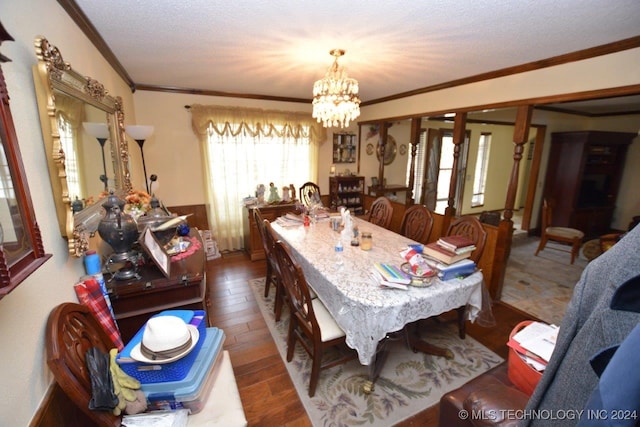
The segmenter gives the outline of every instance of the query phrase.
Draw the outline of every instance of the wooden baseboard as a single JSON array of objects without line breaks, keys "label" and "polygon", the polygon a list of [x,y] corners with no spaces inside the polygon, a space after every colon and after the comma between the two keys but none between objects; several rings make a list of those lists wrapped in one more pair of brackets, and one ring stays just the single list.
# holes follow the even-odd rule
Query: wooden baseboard
[{"label": "wooden baseboard", "polygon": [[51,384],[46,393],[43,400],[31,421],[28,427],[47,427],[54,426],[77,427],[90,427],[95,425],[67,396],[55,381]]}]

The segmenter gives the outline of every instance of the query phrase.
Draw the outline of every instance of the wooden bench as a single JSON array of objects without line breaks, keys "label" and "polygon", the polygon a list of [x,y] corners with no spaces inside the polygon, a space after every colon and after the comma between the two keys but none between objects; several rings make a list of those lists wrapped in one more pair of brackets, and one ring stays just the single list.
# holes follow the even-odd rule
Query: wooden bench
[{"label": "wooden bench", "polygon": [[[62,303],[51,312],[47,323],[46,336],[47,362],[53,374],[57,385],[51,389],[30,425],[35,426],[55,425],[80,426],[119,426],[122,420],[109,412],[93,411],[87,407],[91,396],[91,386],[90,377],[85,364],[85,352],[93,346],[107,353],[113,345],[109,337],[92,313],[87,307],[74,303]],[[225,351],[216,368],[214,384],[202,411],[189,416],[188,427],[210,426],[247,426],[246,420],[228,352]],[[61,396],[59,390],[63,391],[65,396]]]}]

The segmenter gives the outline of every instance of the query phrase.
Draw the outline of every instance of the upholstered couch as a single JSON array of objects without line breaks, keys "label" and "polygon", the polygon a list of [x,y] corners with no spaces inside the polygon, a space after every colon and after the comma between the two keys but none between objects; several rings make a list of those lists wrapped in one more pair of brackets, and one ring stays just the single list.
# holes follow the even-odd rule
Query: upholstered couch
[{"label": "upholstered couch", "polygon": [[530,396],[517,389],[509,380],[507,374],[507,364],[503,363],[461,386],[461,387],[446,394],[440,399],[439,418],[439,427],[480,427],[497,426],[504,427],[517,425],[516,417],[509,415],[518,410],[524,410]]},{"label": "upholstered couch", "polygon": [[[497,367],[442,397],[440,408],[440,427],[471,426],[543,426],[575,426],[580,420],[569,417],[529,417],[519,420],[523,414],[520,410],[526,409],[527,413],[543,411],[550,414],[560,411],[573,411],[577,414],[593,402],[598,403],[596,392],[611,384],[601,380],[600,374],[606,371],[612,348],[624,342],[640,321],[640,227],[634,227],[613,247],[589,263],[575,287],[560,328],[554,352],[533,394],[528,396],[514,387],[507,377],[506,363]],[[640,389],[636,380],[614,382],[614,388],[630,387],[634,393]],[[621,409],[626,409],[619,399],[612,401]],[[623,365],[628,374],[630,364]],[[626,396],[638,396],[629,391]],[[612,365],[614,373],[617,367],[616,363]]]}]

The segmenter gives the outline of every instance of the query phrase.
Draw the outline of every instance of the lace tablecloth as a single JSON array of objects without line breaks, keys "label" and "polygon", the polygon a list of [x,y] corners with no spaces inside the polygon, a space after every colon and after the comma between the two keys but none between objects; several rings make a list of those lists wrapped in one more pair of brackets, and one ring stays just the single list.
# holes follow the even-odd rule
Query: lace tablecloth
[{"label": "lace tablecloth", "polygon": [[442,281],[435,279],[430,287],[409,287],[409,291],[380,288],[370,276],[374,262],[388,262],[400,265],[403,261],[400,253],[409,244],[418,243],[403,236],[360,219],[354,219],[360,232],[372,232],[373,249],[368,252],[343,242],[343,265],[338,265],[334,248],[340,234],[332,230],[328,221],[321,221],[309,226],[283,227],[274,221],[272,225],[274,231],[289,245],[302,268],[309,284],[331,313],[341,328],[345,331],[347,344],[356,350],[361,364],[368,365],[374,361],[378,342],[384,338],[388,333],[401,330],[408,323],[440,314],[469,303],[468,315],[470,320],[474,321],[482,307],[482,272],[477,272],[465,278]]}]

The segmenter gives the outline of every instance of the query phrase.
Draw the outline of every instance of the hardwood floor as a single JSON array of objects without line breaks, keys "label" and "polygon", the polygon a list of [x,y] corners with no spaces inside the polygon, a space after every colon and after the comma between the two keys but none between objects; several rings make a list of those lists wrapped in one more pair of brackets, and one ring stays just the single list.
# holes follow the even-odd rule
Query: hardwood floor
[{"label": "hardwood floor", "polygon": [[[249,426],[278,426],[295,427],[312,426],[310,422],[262,316],[248,284],[249,279],[264,277],[266,270],[266,261],[251,261],[245,253],[226,254],[221,258],[207,262],[207,277],[211,300],[209,316],[212,325],[224,330],[226,337],[224,348],[229,351],[242,401]],[[518,322],[532,317],[505,304],[496,301],[493,306],[493,312],[497,325],[491,328],[485,328],[472,324],[467,324],[467,333],[506,360],[507,354],[506,343],[510,332]],[[436,404],[396,426],[438,426],[438,408]],[[455,320],[455,312],[440,315],[441,320]]]}]

